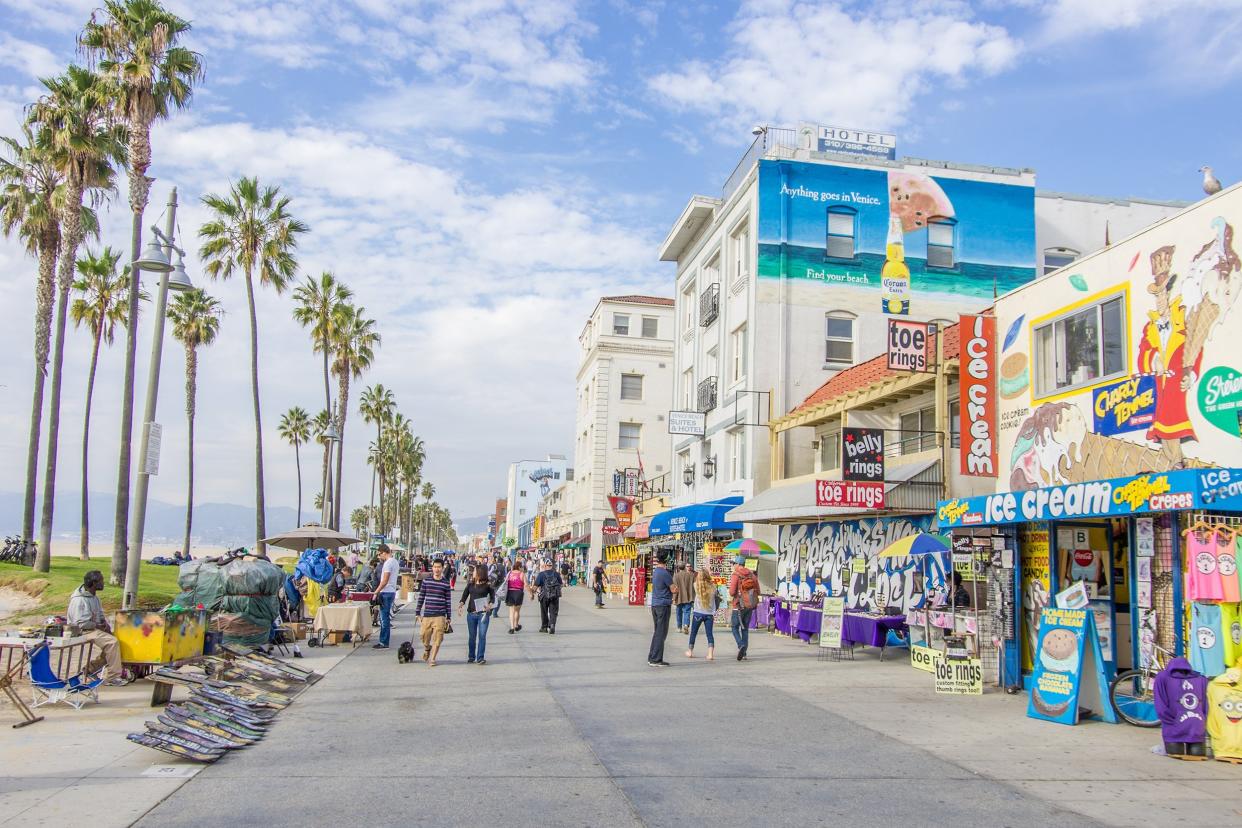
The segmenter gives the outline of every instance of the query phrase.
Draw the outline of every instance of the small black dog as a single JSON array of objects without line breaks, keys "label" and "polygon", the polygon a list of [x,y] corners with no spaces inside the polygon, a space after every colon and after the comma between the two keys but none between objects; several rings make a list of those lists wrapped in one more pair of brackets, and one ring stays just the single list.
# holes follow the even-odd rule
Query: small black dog
[{"label": "small black dog", "polygon": [[414,660],[414,650],[411,642],[402,642],[399,647],[397,652],[398,662],[403,664],[410,663]]}]

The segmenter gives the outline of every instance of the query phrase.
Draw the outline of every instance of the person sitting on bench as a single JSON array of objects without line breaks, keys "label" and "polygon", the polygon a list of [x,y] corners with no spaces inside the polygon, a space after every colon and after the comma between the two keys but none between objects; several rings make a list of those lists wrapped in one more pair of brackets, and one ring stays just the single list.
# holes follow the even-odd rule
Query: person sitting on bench
[{"label": "person sitting on bench", "polygon": [[86,665],[85,672],[93,674],[103,668],[104,685],[121,686],[127,684],[124,678],[118,640],[111,632],[100,601],[96,593],[104,588],[104,578],[99,570],[91,570],[85,574],[82,585],[70,597],[66,614],[70,635],[81,636],[91,641],[100,652]]}]

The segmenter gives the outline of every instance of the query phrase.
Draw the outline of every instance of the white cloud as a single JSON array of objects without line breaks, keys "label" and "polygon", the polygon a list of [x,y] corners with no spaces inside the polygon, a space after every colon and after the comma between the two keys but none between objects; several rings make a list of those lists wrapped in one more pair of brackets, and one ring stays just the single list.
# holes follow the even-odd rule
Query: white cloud
[{"label": "white cloud", "polygon": [[16,38],[7,33],[0,32],[0,66],[8,66],[31,78],[51,77],[63,71],[66,62],[59,58],[48,49],[38,44]]},{"label": "white cloud", "polygon": [[722,127],[737,128],[759,121],[787,123],[808,119],[885,129],[904,123],[916,97],[936,84],[959,84],[972,76],[999,72],[1012,63],[1019,45],[1004,28],[973,20],[958,4],[853,6],[842,2],[814,3],[789,0],[754,0],[744,3],[731,26],[731,44],[724,57],[715,61],[689,61],[674,70],[650,77],[649,88],[673,107],[710,114]]}]

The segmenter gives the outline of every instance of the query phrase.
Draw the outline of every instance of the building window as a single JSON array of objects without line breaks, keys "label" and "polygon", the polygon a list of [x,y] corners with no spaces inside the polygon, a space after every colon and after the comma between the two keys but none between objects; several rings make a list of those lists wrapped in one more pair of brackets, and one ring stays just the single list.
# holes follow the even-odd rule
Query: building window
[{"label": "building window", "polygon": [[629,336],[629,316],[625,314],[613,314],[613,334],[620,336]]},{"label": "building window", "polygon": [[621,378],[620,399],[639,401],[643,399],[643,376],[638,374],[622,374]]},{"label": "building window", "polygon": [[693,282],[682,292],[682,299],[683,333],[688,336],[695,326],[695,310],[696,302],[694,292],[694,286]]},{"label": "building window", "polygon": [[523,508],[519,510],[519,516],[522,515],[526,514],[526,509]]},{"label": "building window", "polygon": [[645,316],[642,319],[642,330],[641,334],[643,338],[658,338],[658,318]]},{"label": "building window", "polygon": [[900,415],[899,453],[904,455],[934,449],[936,444],[934,407],[930,407],[911,412]]},{"label": "building window", "polygon": [[1037,327],[1034,332],[1034,364],[1036,380],[1036,394],[1040,396],[1103,381],[1124,374],[1126,369],[1124,347],[1125,335],[1124,296],[1115,296]]},{"label": "building window", "polygon": [[853,259],[856,253],[856,227],[857,211],[852,208],[844,207],[832,207],[827,210],[827,223],[826,256],[830,258]]},{"label": "building window", "polygon": [[1070,248],[1060,247],[1045,248],[1044,255],[1043,275],[1047,275],[1058,269],[1072,264],[1080,256],[1079,252]]},{"label": "building window", "polygon": [[843,312],[831,312],[826,317],[826,353],[825,358],[826,362],[852,364],[854,360],[854,315]]},{"label": "building window", "polygon": [[956,266],[955,247],[955,240],[956,222],[950,219],[931,219],[928,224],[927,263],[928,267],[945,268],[952,268]]},{"label": "building window", "polygon": [[730,355],[731,359],[730,368],[730,383],[736,383],[742,380],[746,375],[747,339],[747,324],[742,324],[732,332],[730,339]]},{"label": "building window", "polygon": [[731,235],[732,275],[734,283],[747,280],[750,274],[750,231],[748,225],[743,225]]},{"label": "building window", "polygon": [[522,490],[518,493],[520,497],[525,497],[528,495],[527,494],[526,490]]},{"label": "building window", "polygon": [[745,429],[739,429],[728,433],[729,467],[729,480],[734,481],[746,478],[746,451],[745,440],[746,434]]},{"label": "building window", "polygon": [[696,390],[693,375],[693,368],[683,371],[682,378],[682,409],[689,411],[694,410],[695,406],[695,396]]},{"label": "building window", "polygon": [[950,448],[960,448],[960,400],[954,400],[950,403],[949,412]]},{"label": "building window", "polygon": [[618,448],[635,450],[640,449],[641,424],[635,423],[623,423],[619,423],[619,435]]},{"label": "building window", "polygon": [[841,454],[840,431],[826,432],[820,436],[820,467],[821,471],[836,469],[840,467]]}]

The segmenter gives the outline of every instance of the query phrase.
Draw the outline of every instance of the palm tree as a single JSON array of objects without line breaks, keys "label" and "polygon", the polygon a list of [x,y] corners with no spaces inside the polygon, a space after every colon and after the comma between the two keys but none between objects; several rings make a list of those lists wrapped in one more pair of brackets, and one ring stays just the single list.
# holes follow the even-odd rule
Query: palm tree
[{"label": "palm tree", "polygon": [[[375,424],[377,429],[377,438],[370,453],[371,464],[373,468],[370,508],[373,516],[375,507],[375,490],[381,456],[381,448],[383,440],[383,426],[394,414],[396,405],[392,392],[379,383],[364,390],[360,398],[359,410],[365,422]],[[383,490],[381,481],[380,500],[383,501]]]},{"label": "palm tree", "polygon": [[356,507],[350,514],[350,524],[356,535],[362,538],[362,534],[366,529],[370,521],[372,507]]},{"label": "palm tree", "polygon": [[48,438],[38,552],[35,564],[36,571],[47,572],[50,566],[50,547],[54,507],[65,333],[70,288],[73,284],[77,250],[90,227],[83,220],[83,201],[89,190],[94,201],[113,186],[112,164],[125,162],[125,130],[113,122],[109,86],[103,78],[87,69],[71,65],[63,75],[41,81],[48,92],[30,107],[29,119],[40,127],[39,139],[48,149],[51,161],[64,175],[63,199],[60,203],[61,247],[58,264],[58,296],[48,419]]},{"label": "palm tree", "polygon": [[[421,494],[428,506],[430,505],[430,502],[435,493],[435,486],[430,482],[426,482],[422,484]],[[426,536],[424,534],[424,546]],[[427,527],[427,531],[429,531],[429,527]]]},{"label": "palm tree", "polygon": [[[127,131],[128,190],[131,213],[131,261],[140,258],[143,220],[152,180],[147,174],[151,161],[150,129],[155,121],[167,118],[171,111],[188,107],[195,83],[203,78],[200,56],[178,44],[191,28],[190,23],[171,13],[155,0],[105,0],[103,8],[94,12],[79,37],[79,46],[111,82],[117,114],[125,120]],[[131,282],[127,305],[127,327],[114,534],[111,573],[112,584],[123,584],[127,562],[133,412],[140,275]]]},{"label": "palm tree", "polygon": [[118,276],[117,267],[122,253],[106,246],[98,256],[89,254],[75,264],[79,276],[72,288],[80,295],[68,310],[76,328],[85,324],[92,334],[92,349],[87,383],[82,442],[81,524],[80,555],[81,560],[89,560],[89,442],[91,413],[98,358],[101,344],[112,345],[117,325],[124,326],[127,322],[123,297],[128,293],[130,270],[128,266]]},{"label": "palm tree", "polygon": [[186,362],[186,409],[188,428],[188,463],[185,535],[183,550],[189,554],[194,500],[194,436],[197,372],[197,347],[211,345],[217,337],[222,312],[220,302],[200,289],[192,289],[178,294],[167,310],[167,318],[172,322],[172,336],[184,345]]},{"label": "palm tree", "polygon": [[266,546],[261,540],[266,536],[262,439],[258,365],[258,331],[253,282],[256,271],[262,285],[269,285],[278,293],[282,292],[293,277],[297,264],[294,254],[298,235],[307,231],[307,226],[287,212],[289,201],[274,185],[261,188],[257,178],[242,178],[231,186],[227,196],[207,195],[202,200],[214,216],[198,230],[203,243],[199,256],[206,262],[205,269],[212,278],[227,279],[239,271],[244,275],[248,299],[251,340],[251,377],[255,432],[256,540],[260,554],[265,554]]},{"label": "palm tree", "polygon": [[282,417],[278,426],[278,434],[294,447],[297,472],[297,527],[302,525],[301,509],[302,501],[302,483],[300,467],[300,445],[310,440],[312,422],[304,408],[295,406],[287,411]]},{"label": "palm tree", "polygon": [[34,348],[35,366],[27,454],[22,540],[33,540],[38,461],[45,385],[50,345],[55,286],[55,275],[61,235],[56,197],[64,178],[51,160],[50,154],[30,125],[22,126],[22,139],[2,138],[5,155],[0,157],[0,228],[6,236],[16,235],[24,245],[28,253],[37,259],[36,301]]},{"label": "palm tree", "polygon": [[332,416],[328,410],[321,410],[311,422],[311,429],[316,441],[323,447],[323,461],[322,465],[323,471],[321,478],[321,489],[314,500],[313,507],[322,515],[324,497],[328,481],[328,459],[331,443],[330,439],[326,435],[332,424]]},{"label": "palm tree", "polygon": [[[294,290],[293,297],[296,303],[293,313],[294,319],[304,327],[309,327],[314,352],[322,354],[325,397],[325,407],[329,412],[334,410],[330,387],[330,361],[332,354],[332,340],[335,320],[341,308],[347,305],[354,294],[349,288],[337,280],[331,272],[323,271],[318,280],[310,277]],[[332,483],[327,465],[329,461],[329,454],[325,451],[322,475],[327,481],[327,492],[331,497]]]},{"label": "palm tree", "polygon": [[342,482],[345,427],[347,417],[350,381],[359,377],[373,363],[374,349],[381,341],[380,335],[375,331],[375,320],[366,318],[366,308],[345,305],[338,310],[334,319],[331,343],[335,358],[332,365],[332,372],[338,377],[338,429],[340,441],[337,453],[335,475],[335,490],[336,496],[333,506],[332,526],[339,530],[343,497]]},{"label": "palm tree", "polygon": [[391,416],[382,433],[379,443],[378,462],[378,470],[380,497],[378,512],[378,522],[381,527],[387,528],[397,521],[399,514],[395,507],[389,512],[385,495],[398,467],[399,446],[401,435],[409,430],[409,422],[400,412],[395,412]]}]

